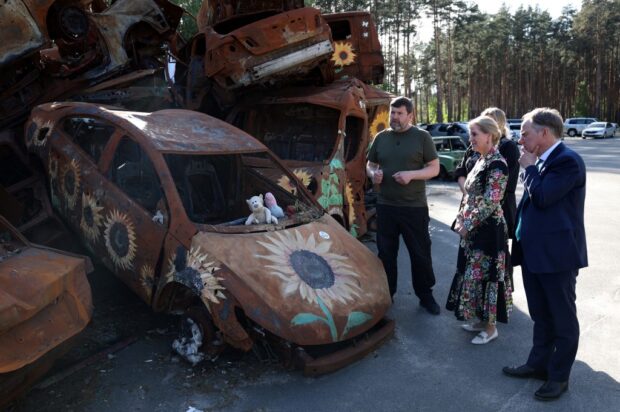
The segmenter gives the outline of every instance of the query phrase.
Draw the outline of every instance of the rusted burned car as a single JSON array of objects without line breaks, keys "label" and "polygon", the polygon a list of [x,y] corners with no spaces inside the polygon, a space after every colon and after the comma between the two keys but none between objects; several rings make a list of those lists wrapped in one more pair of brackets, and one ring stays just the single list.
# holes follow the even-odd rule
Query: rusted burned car
[{"label": "rusted burned car", "polygon": [[49,370],[55,360],[69,348],[72,338],[85,328],[91,318],[92,308],[91,290],[85,275],[93,269],[89,258],[31,244],[0,215],[0,408],[15,398],[35,380]]},{"label": "rusted burned car", "polygon": [[183,13],[182,9],[166,0],[118,0],[105,10],[106,3],[102,0],[20,0],[4,3],[0,8],[0,36],[3,40],[0,51],[0,127],[19,122],[35,104],[70,95],[77,90],[91,86],[120,72],[128,67],[137,68],[162,67],[158,59],[162,54],[162,45],[176,35],[176,28]]},{"label": "rusted burned car", "polygon": [[205,0],[201,3],[201,7],[196,18],[199,31],[203,31],[208,27],[218,22],[235,16],[260,12],[265,12],[269,11],[278,13],[304,7],[304,0]]},{"label": "rusted burned car", "polygon": [[[323,211],[299,182],[263,144],[231,125],[201,113],[177,109],[146,113],[112,110],[86,103],[53,103],[35,107],[26,128],[26,145],[45,162],[55,207],[98,258],[155,310],[183,311],[201,328],[192,330],[192,336],[200,335],[207,348],[213,349],[217,342],[215,327],[231,346],[249,351],[258,339],[268,338],[279,350],[302,364],[307,373],[326,372],[340,367],[377,346],[393,332],[393,323],[382,318],[391,302],[381,262]],[[286,214],[275,224],[244,225],[249,210],[245,199],[271,191]],[[323,358],[315,358],[312,354],[338,342],[356,343]],[[289,180],[294,194],[268,178],[274,174]]]},{"label": "rusted burned car", "polygon": [[[286,89],[262,97],[251,95],[243,102],[234,108],[227,120],[260,140],[283,160],[329,214],[349,230],[353,236],[360,236],[367,232],[367,216],[364,204],[366,151],[368,146],[368,110],[365,90],[372,94],[372,108],[389,103],[389,97],[381,98],[384,92],[376,91],[356,79],[338,80],[326,87],[306,87]],[[284,175],[272,177],[278,180],[281,186],[292,191],[291,181]]]},{"label": "rusted burned car", "polygon": [[371,13],[364,11],[346,12],[323,15],[331,30],[334,50],[331,58],[334,68],[336,78],[353,77],[367,83],[382,84],[384,76],[384,61],[377,30]]},{"label": "rusted burned car", "polygon": [[185,107],[196,109],[203,108],[206,103],[202,100],[215,97],[217,105],[221,107],[229,105],[234,101],[234,90],[252,85],[288,81],[309,75],[313,71],[318,73],[315,77],[321,78],[331,76],[330,56],[333,52],[329,27],[318,9],[307,7],[281,12],[270,10],[233,16],[206,27],[191,42],[190,62],[186,77],[187,89]]}]

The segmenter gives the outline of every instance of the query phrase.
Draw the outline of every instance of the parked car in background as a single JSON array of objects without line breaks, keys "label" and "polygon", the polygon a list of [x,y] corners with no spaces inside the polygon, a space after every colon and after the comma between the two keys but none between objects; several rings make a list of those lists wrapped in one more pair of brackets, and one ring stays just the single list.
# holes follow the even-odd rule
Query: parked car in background
[{"label": "parked car in background", "polygon": [[586,137],[599,138],[613,137],[615,132],[615,128],[612,123],[606,122],[593,122],[588,125],[581,133],[582,139],[585,139]]},{"label": "parked car in background", "polygon": [[510,131],[510,136],[506,136],[517,143],[521,136],[521,122],[518,123],[512,123],[508,124],[508,127]]},{"label": "parked car in background", "polygon": [[440,162],[440,172],[438,176],[442,179],[446,180],[450,179],[450,180],[454,179],[454,172],[456,168],[461,161],[467,148],[463,140],[460,136],[442,136],[440,137],[433,137],[433,139]]},{"label": "parked car in background", "polygon": [[564,133],[571,137],[578,136],[576,135],[581,135],[583,131],[589,124],[597,121],[597,119],[592,117],[580,117],[576,118],[571,118],[565,119],[564,126]]},{"label": "parked car in background", "polygon": [[467,146],[469,143],[469,129],[467,123],[463,122],[454,122],[452,123],[435,123],[420,127],[428,131],[431,136],[460,136]]},{"label": "parked car in background", "polygon": [[[95,256],[154,310],[182,313],[190,326],[179,342],[201,342],[206,352],[217,351],[222,339],[234,348],[249,352],[256,343],[266,344],[309,374],[327,373],[351,363],[379,346],[394,333],[394,322],[383,318],[392,303],[381,261],[325,212],[301,183],[265,145],[236,127],[202,113],[175,109],[146,113],[118,110],[85,103],[51,103],[35,107],[26,126],[25,146],[42,160],[48,175],[54,207]],[[248,198],[271,192],[286,214],[272,223],[244,224],[250,213]],[[302,134],[294,148],[309,155],[326,148]],[[301,113],[315,113],[288,103],[281,110],[291,109],[299,122]],[[274,176],[286,181],[287,188],[281,186]],[[313,124],[320,128],[323,123],[312,117]],[[353,125],[364,128],[363,119]],[[282,147],[291,142],[281,138]],[[326,188],[333,182],[320,182]]]}]

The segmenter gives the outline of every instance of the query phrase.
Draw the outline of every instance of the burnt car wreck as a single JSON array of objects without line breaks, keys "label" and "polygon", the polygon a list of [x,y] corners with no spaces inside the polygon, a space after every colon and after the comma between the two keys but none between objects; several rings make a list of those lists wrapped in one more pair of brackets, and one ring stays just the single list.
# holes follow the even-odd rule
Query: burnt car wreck
[{"label": "burnt car wreck", "polygon": [[[33,111],[26,138],[27,147],[41,158],[48,172],[52,202],[60,215],[104,264],[155,310],[184,311],[199,327],[205,349],[214,350],[217,329],[228,344],[248,352],[258,339],[268,335],[287,358],[310,374],[327,372],[367,353],[393,333],[393,322],[382,319],[391,302],[383,269],[378,258],[326,214],[299,182],[265,146],[247,134],[226,123],[203,114],[182,110],[167,110],[151,113],[118,111],[81,103],[40,105]],[[246,198],[271,192],[287,213],[275,224],[244,225],[247,209]],[[311,357],[312,348],[352,341],[361,334],[366,342],[331,353],[329,360]],[[287,178],[296,190],[287,191],[270,178],[273,174]],[[50,128],[43,137],[38,131],[43,124]]]}]

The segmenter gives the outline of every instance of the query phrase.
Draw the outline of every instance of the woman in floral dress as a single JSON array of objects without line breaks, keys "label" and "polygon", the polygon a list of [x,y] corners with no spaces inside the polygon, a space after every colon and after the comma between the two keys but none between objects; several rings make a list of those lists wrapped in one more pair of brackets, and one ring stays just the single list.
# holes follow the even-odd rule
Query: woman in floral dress
[{"label": "woman in floral dress", "polygon": [[461,325],[465,330],[480,332],[471,342],[475,344],[485,344],[498,337],[496,321],[506,323],[512,308],[512,286],[510,278],[506,272],[506,257],[508,252],[507,229],[501,204],[508,178],[507,163],[496,148],[502,134],[495,120],[486,116],[481,116],[469,122],[470,132],[470,140],[472,147],[480,156],[465,180],[465,191],[453,229],[461,236],[457,268],[448,298],[446,309],[453,311],[458,320],[472,321],[477,318],[478,322]]}]

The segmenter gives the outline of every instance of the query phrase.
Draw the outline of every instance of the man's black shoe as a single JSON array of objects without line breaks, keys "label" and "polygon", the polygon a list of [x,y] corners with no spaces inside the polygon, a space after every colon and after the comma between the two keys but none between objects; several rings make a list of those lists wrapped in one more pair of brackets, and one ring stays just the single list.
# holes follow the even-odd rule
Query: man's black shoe
[{"label": "man's black shoe", "polygon": [[561,382],[555,381],[546,381],[535,393],[535,399],[543,401],[549,401],[557,399],[565,392],[568,390],[568,381]]},{"label": "man's black shoe", "polygon": [[531,367],[526,364],[516,367],[505,367],[502,369],[503,373],[507,375],[512,377],[523,378],[527,379],[532,378],[543,380],[547,380],[547,373],[544,371],[540,371],[535,369]]},{"label": "man's black shoe", "polygon": [[431,297],[420,300],[420,305],[424,308],[430,313],[434,315],[439,315],[440,313],[440,308],[439,306],[432,296]]}]

